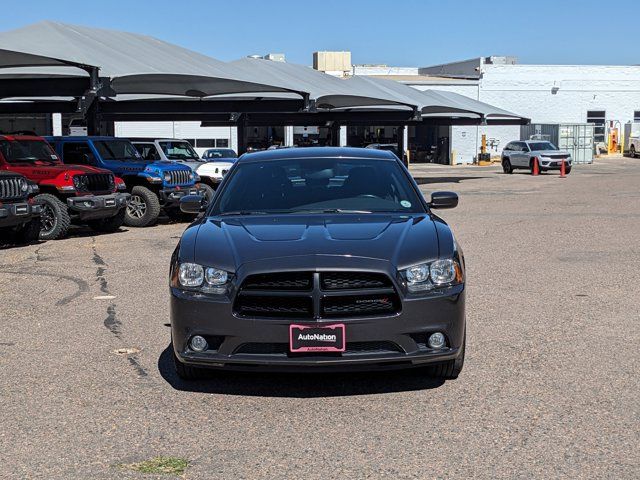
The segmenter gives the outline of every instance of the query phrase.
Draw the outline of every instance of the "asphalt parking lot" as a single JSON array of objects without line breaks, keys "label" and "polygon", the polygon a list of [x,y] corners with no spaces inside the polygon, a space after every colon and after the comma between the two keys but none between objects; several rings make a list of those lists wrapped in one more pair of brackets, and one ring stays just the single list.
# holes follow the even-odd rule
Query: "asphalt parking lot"
[{"label": "asphalt parking lot", "polygon": [[155,478],[129,469],[125,465],[159,456],[176,457],[189,461],[183,478],[441,478],[446,477],[515,478],[640,478],[639,366],[640,354],[640,160],[617,158],[576,167],[566,180],[549,173],[534,178],[522,172],[504,176],[498,167],[417,167],[412,170],[424,191],[451,190],[460,193],[460,207],[441,213],[454,229],[466,255],[468,273],[466,365],[459,379],[442,383],[424,377],[419,371],[349,375],[302,375],[232,374],[205,382],[185,383],[176,379],[169,354],[167,273],[169,258],[186,224],[163,224],[147,229],[123,229],[120,233],[96,236],[89,230],[75,230],[69,239],[0,250],[1,335],[0,345],[0,478]]}]

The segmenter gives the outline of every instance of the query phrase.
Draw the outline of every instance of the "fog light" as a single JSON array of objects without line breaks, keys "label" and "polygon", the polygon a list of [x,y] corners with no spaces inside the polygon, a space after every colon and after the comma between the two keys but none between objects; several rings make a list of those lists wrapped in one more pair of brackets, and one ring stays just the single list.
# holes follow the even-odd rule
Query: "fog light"
[{"label": "fog light", "polygon": [[191,349],[197,352],[201,352],[207,349],[208,347],[207,341],[201,336],[196,335],[192,337],[190,341],[190,345]]},{"label": "fog light", "polygon": [[439,349],[444,347],[445,343],[445,337],[441,332],[437,332],[429,336],[428,343],[429,347],[433,349]]}]

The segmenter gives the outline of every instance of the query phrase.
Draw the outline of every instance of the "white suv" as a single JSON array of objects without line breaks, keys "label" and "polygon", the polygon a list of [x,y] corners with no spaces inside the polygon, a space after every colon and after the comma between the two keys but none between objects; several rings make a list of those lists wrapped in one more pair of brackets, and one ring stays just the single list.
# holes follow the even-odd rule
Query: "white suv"
[{"label": "white suv", "polygon": [[204,163],[197,168],[196,173],[201,177],[202,181],[207,183],[214,188],[221,182],[224,176],[237,160],[237,156],[234,150],[226,148],[215,148],[206,150],[202,156]]},{"label": "white suv", "polygon": [[566,174],[570,173],[572,164],[571,154],[567,151],[561,151],[549,141],[537,140],[528,140],[526,141],[514,141],[506,145],[502,153],[502,165],[504,173],[510,174],[515,169],[527,169],[533,171],[533,162],[536,157],[538,160],[538,165],[541,172],[549,170],[560,170],[563,161],[564,161]]}]

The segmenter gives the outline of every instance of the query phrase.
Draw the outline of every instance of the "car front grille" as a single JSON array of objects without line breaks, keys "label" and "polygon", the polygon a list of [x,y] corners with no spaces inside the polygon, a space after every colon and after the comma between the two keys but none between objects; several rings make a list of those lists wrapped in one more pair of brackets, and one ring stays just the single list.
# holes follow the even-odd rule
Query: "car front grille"
[{"label": "car front grille", "polygon": [[330,290],[359,289],[364,289],[392,287],[391,281],[387,276],[383,274],[364,272],[327,272],[322,275],[322,285],[323,289]]},{"label": "car front grille", "polygon": [[113,175],[105,173],[106,174],[85,174],[75,175],[73,179],[74,185],[77,190],[81,192],[112,192],[115,188],[115,181]]},{"label": "car front grille", "polygon": [[235,307],[237,313],[246,316],[273,317],[311,317],[313,314],[312,298],[308,297],[286,297],[266,296],[239,295]]},{"label": "car front grille", "polygon": [[313,275],[309,272],[282,272],[284,273],[263,274],[250,276],[243,282],[243,289],[252,290],[312,290]]},{"label": "car front grille", "polygon": [[401,302],[390,278],[386,274],[371,272],[349,272],[332,271],[328,272],[278,272],[248,276],[241,285],[234,304],[235,314],[245,317],[297,318],[301,319],[346,318],[368,316],[388,316],[396,314],[401,311]]},{"label": "car front grille", "polygon": [[23,191],[23,188],[26,183],[25,179],[21,177],[11,177],[9,178],[4,178],[0,179],[0,200],[6,200],[17,199],[26,196],[26,192]]},{"label": "car front grille", "polygon": [[[356,355],[377,354],[400,353],[406,353],[403,349],[394,342],[386,341],[369,341],[367,342],[347,342],[345,351],[341,355]],[[265,355],[296,356],[313,356],[315,353],[290,353],[288,343],[244,343],[235,349],[234,354]]]},{"label": "car front grille", "polygon": [[324,317],[342,317],[376,315],[387,313],[391,314],[398,310],[398,305],[393,295],[382,294],[380,295],[354,296],[332,297],[323,298],[321,305],[321,311]]},{"label": "car front grille", "polygon": [[183,185],[191,183],[191,171],[183,170],[171,170],[167,172],[170,174],[170,181],[167,183],[174,185]]}]

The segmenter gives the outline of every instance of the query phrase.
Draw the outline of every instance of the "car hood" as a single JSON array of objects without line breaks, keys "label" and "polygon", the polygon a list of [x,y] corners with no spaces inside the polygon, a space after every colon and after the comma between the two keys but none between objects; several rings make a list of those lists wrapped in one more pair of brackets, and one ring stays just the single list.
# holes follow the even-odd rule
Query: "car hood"
[{"label": "car hood", "polygon": [[42,177],[54,177],[64,173],[71,175],[93,173],[112,173],[108,170],[85,165],[63,164],[52,164],[27,162],[19,163],[17,162],[12,164],[10,168],[14,169],[22,173],[27,172],[31,173],[35,172]]},{"label": "car hood", "polygon": [[156,161],[145,166],[155,168],[162,171],[181,170],[186,170],[191,171],[190,167],[181,162],[169,161],[170,160],[164,161]]},{"label": "car hood", "polygon": [[200,165],[197,170],[199,172],[215,172],[216,169],[229,169],[233,166],[233,162],[228,162],[216,161],[214,162],[208,162]]},{"label": "car hood", "polygon": [[305,268],[313,268],[314,264],[309,264],[309,257],[340,257],[352,259],[371,259],[391,263],[394,268],[402,268],[427,261],[438,257],[438,234],[433,219],[424,214],[414,216],[369,214],[360,215],[348,214],[330,215],[308,215],[223,217],[209,218],[192,228],[198,228],[193,245],[193,261],[208,266],[212,266],[233,272],[254,262],[281,263],[281,259],[299,257]]}]

